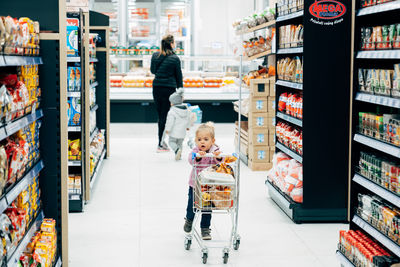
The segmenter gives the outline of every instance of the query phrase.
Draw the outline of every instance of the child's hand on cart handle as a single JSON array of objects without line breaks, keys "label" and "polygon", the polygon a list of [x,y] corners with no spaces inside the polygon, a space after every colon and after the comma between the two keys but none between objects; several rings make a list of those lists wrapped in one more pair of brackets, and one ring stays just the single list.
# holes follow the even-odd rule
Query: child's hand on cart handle
[{"label": "child's hand on cart handle", "polygon": [[219,158],[232,156],[237,157],[237,155],[235,153],[231,154],[223,154],[222,152],[218,151],[216,151],[212,153],[207,153],[203,151],[199,151],[198,153],[193,152],[192,155],[192,157],[193,159],[198,158],[206,157]]}]

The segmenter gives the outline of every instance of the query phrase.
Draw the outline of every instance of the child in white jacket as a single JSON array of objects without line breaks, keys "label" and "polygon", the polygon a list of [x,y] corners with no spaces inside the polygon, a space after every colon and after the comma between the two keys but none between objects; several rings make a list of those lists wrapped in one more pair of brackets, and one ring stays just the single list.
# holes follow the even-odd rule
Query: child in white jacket
[{"label": "child in white jacket", "polygon": [[167,115],[167,119],[165,129],[165,133],[169,135],[169,145],[171,149],[175,152],[175,160],[180,160],[182,152],[182,146],[184,139],[186,135],[186,131],[189,130],[190,124],[190,119],[191,113],[187,106],[183,104],[183,97],[184,89],[180,88],[168,98],[171,104],[171,108]]}]

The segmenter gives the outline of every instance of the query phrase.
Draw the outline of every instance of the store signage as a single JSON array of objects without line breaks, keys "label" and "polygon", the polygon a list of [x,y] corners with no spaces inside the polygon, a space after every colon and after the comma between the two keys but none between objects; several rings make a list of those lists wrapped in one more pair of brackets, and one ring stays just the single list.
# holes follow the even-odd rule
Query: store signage
[{"label": "store signage", "polygon": [[314,18],[311,19],[311,22],[322,25],[332,25],[337,24],[343,21],[342,16],[345,16],[347,10],[345,5],[339,1],[333,0],[323,0],[317,1],[317,0],[312,4],[311,4],[309,8],[309,12]]},{"label": "store signage", "polygon": [[170,16],[169,19],[169,32],[172,33],[179,32],[180,26],[180,17],[178,16]]}]

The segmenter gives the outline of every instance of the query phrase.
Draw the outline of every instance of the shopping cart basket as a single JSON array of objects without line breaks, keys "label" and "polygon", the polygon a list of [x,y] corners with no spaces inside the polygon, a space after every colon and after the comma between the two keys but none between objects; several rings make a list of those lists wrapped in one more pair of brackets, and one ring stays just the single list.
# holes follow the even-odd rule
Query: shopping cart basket
[{"label": "shopping cart basket", "polygon": [[[240,244],[240,237],[237,233],[238,199],[238,180],[239,176],[238,163],[238,158],[234,153],[233,157],[237,159],[232,162],[217,164],[213,166],[197,164],[194,160],[195,186],[193,192],[193,207],[195,215],[193,222],[192,231],[185,237],[185,249],[189,251],[194,236],[201,249],[203,264],[207,263],[209,248],[222,248],[223,260],[224,264],[228,263],[229,253],[232,247],[237,250]],[[230,236],[228,240],[207,241],[203,241],[201,235],[195,226],[202,214],[212,214],[226,214],[231,216],[232,222],[232,226]],[[220,155],[217,157],[232,158],[232,155]],[[215,157],[215,154],[207,153],[204,157]],[[202,157],[199,154],[193,153],[193,158],[198,157]],[[197,168],[204,169],[201,172],[197,173]]]}]

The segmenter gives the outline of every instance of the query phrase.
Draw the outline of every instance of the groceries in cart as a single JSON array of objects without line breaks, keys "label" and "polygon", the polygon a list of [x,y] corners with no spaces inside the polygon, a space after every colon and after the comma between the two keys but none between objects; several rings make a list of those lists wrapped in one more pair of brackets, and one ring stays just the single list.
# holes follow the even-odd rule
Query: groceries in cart
[{"label": "groceries in cart", "polygon": [[209,167],[200,172],[196,180],[195,191],[195,208],[206,210],[224,210],[232,208],[234,203],[233,192],[235,188],[235,181],[233,168],[228,164],[234,162],[238,159],[234,156],[229,156],[224,158],[223,162]]}]

